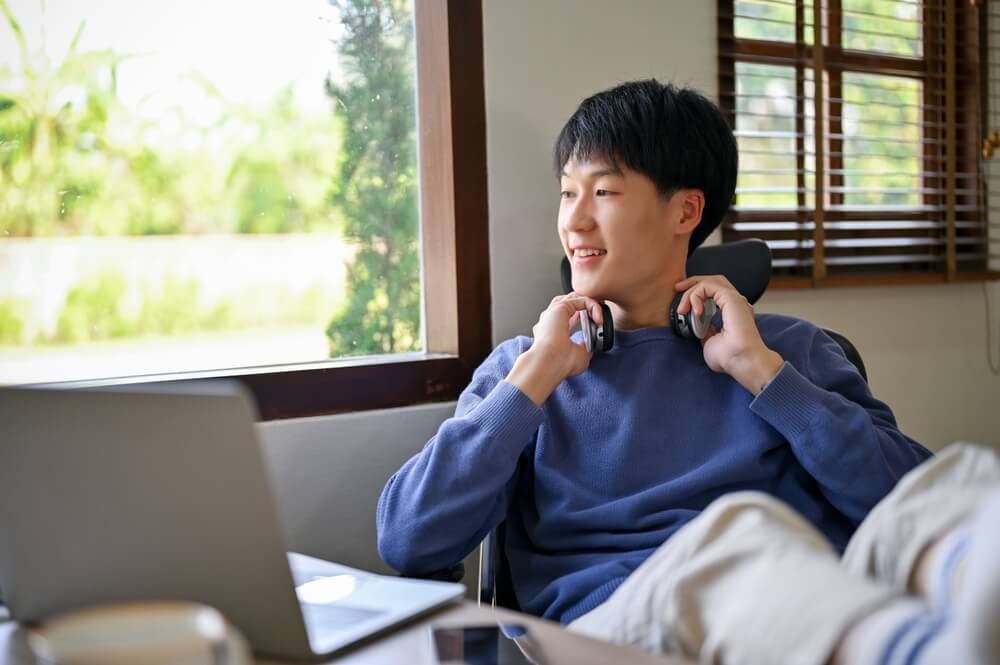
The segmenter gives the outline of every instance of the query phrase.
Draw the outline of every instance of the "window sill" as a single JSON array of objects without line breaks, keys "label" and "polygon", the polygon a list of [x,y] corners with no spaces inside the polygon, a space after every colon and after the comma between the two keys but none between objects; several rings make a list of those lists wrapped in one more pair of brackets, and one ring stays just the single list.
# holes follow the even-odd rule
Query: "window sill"
[{"label": "window sill", "polygon": [[123,377],[43,384],[47,387],[74,388],[184,381],[232,380],[243,384],[252,395],[257,405],[260,420],[264,421],[399,407],[455,400],[469,382],[474,368],[456,355],[413,353],[283,365]]}]

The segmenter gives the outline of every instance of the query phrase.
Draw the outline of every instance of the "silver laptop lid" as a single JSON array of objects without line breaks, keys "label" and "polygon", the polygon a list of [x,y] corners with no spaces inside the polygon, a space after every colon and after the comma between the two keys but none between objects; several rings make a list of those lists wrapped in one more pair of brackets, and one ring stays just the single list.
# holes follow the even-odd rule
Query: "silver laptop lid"
[{"label": "silver laptop lid", "polygon": [[215,607],[246,634],[256,653],[307,658],[311,653],[286,557],[285,546],[256,435],[252,402],[237,383],[175,383],[90,389],[0,388],[0,590],[15,619],[38,620],[57,612],[105,602],[151,599],[195,600]]}]

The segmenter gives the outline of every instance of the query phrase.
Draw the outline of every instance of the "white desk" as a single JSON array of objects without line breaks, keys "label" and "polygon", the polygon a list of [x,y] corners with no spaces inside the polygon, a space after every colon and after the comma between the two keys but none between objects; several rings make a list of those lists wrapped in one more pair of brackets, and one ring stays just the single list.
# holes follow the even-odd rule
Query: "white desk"
[{"label": "white desk", "polygon": [[[542,650],[551,665],[693,665],[689,661],[654,657],[640,651],[589,639],[566,631],[558,624],[514,612],[479,607],[466,601],[451,605],[423,618],[404,625],[380,637],[352,648],[327,662],[338,665],[383,665],[387,664],[436,665],[428,630],[431,625],[503,620],[526,625],[538,640]],[[0,665],[38,665],[38,661],[31,655],[24,638],[25,631],[12,622],[0,624]],[[275,661],[259,660],[257,665],[284,665]]]}]

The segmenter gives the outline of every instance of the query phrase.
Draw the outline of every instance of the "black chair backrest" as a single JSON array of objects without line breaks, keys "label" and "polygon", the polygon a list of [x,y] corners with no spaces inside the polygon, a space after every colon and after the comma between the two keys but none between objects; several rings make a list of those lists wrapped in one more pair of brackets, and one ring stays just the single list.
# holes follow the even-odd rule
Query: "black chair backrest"
[{"label": "black chair backrest", "polygon": [[824,328],[824,332],[830,336],[841,348],[847,358],[856,368],[867,384],[868,377],[864,363],[858,350],[845,336],[838,332]]}]

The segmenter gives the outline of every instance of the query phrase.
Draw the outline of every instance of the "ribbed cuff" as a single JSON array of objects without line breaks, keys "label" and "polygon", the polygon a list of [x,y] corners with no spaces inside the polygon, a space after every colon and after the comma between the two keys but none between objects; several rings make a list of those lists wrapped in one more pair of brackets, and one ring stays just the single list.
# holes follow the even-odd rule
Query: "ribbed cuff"
[{"label": "ribbed cuff", "polygon": [[606,582],[596,589],[591,592],[580,601],[571,607],[566,609],[561,617],[554,617],[561,623],[566,625],[595,609],[609,599],[610,597],[626,579],[623,575],[612,579]]},{"label": "ribbed cuff", "polygon": [[826,393],[802,375],[796,368],[786,361],[778,373],[765,387],[750,404],[750,410],[780,432],[788,439],[792,439],[811,425],[821,410],[822,400]]},{"label": "ribbed cuff", "polygon": [[468,415],[469,419],[478,424],[493,438],[499,440],[509,440],[526,441],[531,438],[544,420],[544,412],[516,387],[505,381],[501,381]]}]

